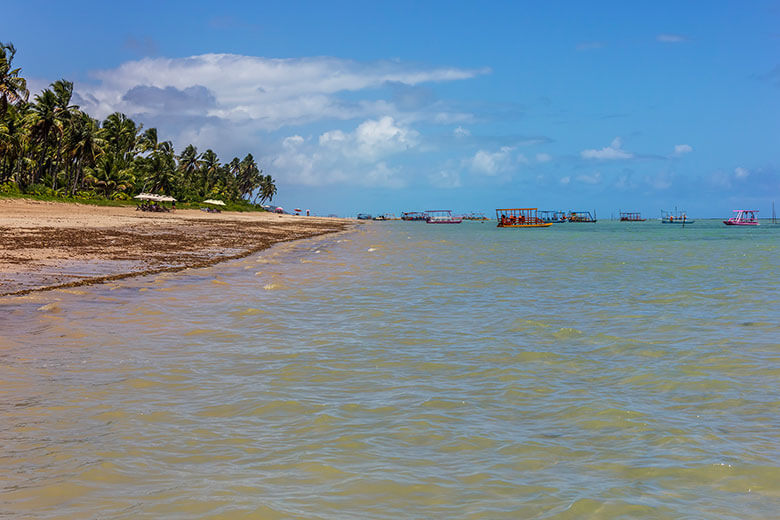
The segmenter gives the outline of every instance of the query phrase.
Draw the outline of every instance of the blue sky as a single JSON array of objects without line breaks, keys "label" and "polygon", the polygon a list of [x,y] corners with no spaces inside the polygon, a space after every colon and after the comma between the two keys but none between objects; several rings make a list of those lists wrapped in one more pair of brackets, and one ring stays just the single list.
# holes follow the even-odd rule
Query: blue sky
[{"label": "blue sky", "polygon": [[651,218],[676,205],[699,217],[729,216],[734,207],[753,207],[770,217],[772,201],[780,198],[780,2],[228,2],[29,2],[4,5],[0,28],[0,40],[17,46],[16,60],[34,93],[60,77],[75,81],[78,105],[98,119],[120,110],[174,142],[177,151],[192,143],[202,152],[211,147],[224,162],[250,152],[277,182],[279,204],[309,208],[316,213],[396,212],[446,207],[458,212],[483,211],[489,214],[497,207],[534,206],[545,209],[596,210],[602,219],[621,210],[640,211]]}]

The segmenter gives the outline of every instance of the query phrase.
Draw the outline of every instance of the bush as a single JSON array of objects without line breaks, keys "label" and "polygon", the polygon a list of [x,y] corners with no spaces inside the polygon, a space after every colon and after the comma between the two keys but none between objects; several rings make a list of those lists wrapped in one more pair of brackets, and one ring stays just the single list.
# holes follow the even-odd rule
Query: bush
[{"label": "bush", "polygon": [[7,182],[0,184],[0,194],[16,195],[20,195],[21,191],[16,183],[12,181],[7,181]]}]

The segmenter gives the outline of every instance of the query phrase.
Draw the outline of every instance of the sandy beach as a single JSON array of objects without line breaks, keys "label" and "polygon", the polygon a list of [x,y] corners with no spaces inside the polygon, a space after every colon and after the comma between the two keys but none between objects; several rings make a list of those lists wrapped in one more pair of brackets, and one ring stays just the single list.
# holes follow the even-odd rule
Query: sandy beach
[{"label": "sandy beach", "polygon": [[351,221],[344,219],[282,215],[260,212],[244,213],[234,212],[208,213],[197,210],[179,210],[169,213],[149,213],[137,211],[134,207],[105,207],[77,204],[0,198],[0,295],[14,295],[55,288],[82,285],[165,271],[171,271],[204,266],[244,256],[269,247],[276,243],[346,230]]}]

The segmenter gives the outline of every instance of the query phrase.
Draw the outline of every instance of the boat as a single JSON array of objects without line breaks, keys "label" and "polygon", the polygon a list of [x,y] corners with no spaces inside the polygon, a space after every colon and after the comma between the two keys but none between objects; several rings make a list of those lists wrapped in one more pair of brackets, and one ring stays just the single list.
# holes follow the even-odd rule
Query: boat
[{"label": "boat", "polygon": [[727,225],[742,226],[755,226],[759,225],[757,214],[758,214],[759,210],[754,210],[736,209],[738,210],[733,210],[736,215],[722,222]]},{"label": "boat", "polygon": [[662,215],[661,222],[667,224],[691,224],[695,222],[694,220],[689,218],[686,213],[682,210],[678,210],[675,208],[674,212],[670,211],[662,211]]},{"label": "boat", "polygon": [[496,209],[496,217],[498,222],[497,227],[512,227],[516,228],[539,227],[548,227],[553,224],[549,222],[545,222],[539,217],[537,208],[508,208],[504,209]]},{"label": "boat", "polygon": [[400,220],[399,218],[394,215],[396,214],[388,213],[384,213],[386,214],[379,215],[373,218],[374,221],[385,221],[396,220]]},{"label": "boat", "polygon": [[370,220],[372,219],[372,215],[368,214],[360,213],[357,214],[357,219],[360,220]]},{"label": "boat", "polygon": [[586,223],[594,223],[598,221],[595,217],[595,214],[593,215],[588,211],[570,211],[567,217],[569,222]]},{"label": "boat", "polygon": [[408,221],[426,221],[426,214],[423,212],[402,212],[401,216],[401,220]]},{"label": "boat", "polygon": [[565,212],[561,211],[547,210],[539,210],[539,216],[544,222],[549,223],[564,223],[567,221]]},{"label": "boat", "polygon": [[453,216],[451,210],[428,210],[425,212],[426,216],[426,222],[430,224],[459,224],[463,221],[461,217]]},{"label": "boat", "polygon": [[490,220],[482,213],[468,213],[470,214],[463,215],[462,218],[463,220],[478,221],[485,221]]},{"label": "boat", "polygon": [[640,212],[620,212],[620,222],[643,222],[647,219],[642,218]]}]

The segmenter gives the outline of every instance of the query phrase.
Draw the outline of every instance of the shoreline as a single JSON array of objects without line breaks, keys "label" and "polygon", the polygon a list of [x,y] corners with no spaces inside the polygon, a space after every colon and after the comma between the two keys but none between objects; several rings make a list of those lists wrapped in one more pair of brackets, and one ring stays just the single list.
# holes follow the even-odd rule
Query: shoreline
[{"label": "shoreline", "polygon": [[75,203],[37,201],[26,199],[0,199],[0,296],[18,296],[38,292],[96,284],[133,277],[205,267],[226,261],[242,258],[280,243],[344,231],[352,228],[356,224],[348,219],[273,214],[265,212],[241,213],[237,212],[207,213],[197,210],[177,210],[171,213],[148,213],[136,211],[133,207],[94,206]]}]

